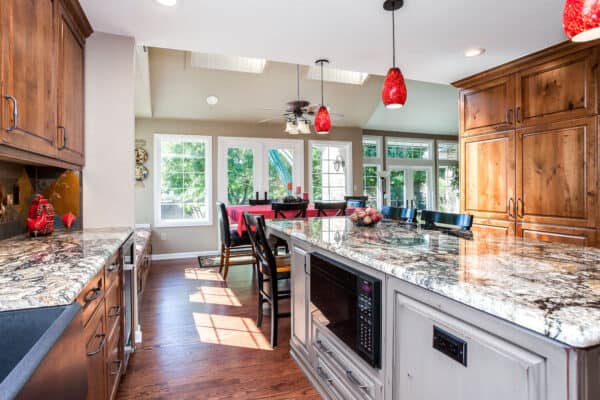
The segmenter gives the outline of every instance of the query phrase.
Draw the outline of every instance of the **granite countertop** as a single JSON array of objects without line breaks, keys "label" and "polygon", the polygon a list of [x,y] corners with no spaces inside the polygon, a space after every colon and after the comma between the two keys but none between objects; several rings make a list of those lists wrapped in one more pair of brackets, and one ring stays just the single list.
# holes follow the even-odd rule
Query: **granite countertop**
[{"label": "granite countertop", "polygon": [[135,254],[135,261],[136,265],[141,261],[140,257],[142,253],[147,245],[150,239],[151,235],[151,228],[136,228],[134,232]]},{"label": "granite countertop", "polygon": [[373,228],[355,227],[348,217],[299,220],[268,220],[267,225],[271,230],[279,232],[447,297],[573,347],[584,348],[600,345],[600,249],[544,242],[504,236],[484,237],[468,240],[440,232],[423,230],[386,220]]},{"label": "granite countertop", "polygon": [[72,303],[83,288],[102,268],[109,259],[132,233],[131,228],[110,228],[85,230],[71,233],[57,232],[47,237],[31,238],[23,235],[0,241],[0,311],[63,305]]}]

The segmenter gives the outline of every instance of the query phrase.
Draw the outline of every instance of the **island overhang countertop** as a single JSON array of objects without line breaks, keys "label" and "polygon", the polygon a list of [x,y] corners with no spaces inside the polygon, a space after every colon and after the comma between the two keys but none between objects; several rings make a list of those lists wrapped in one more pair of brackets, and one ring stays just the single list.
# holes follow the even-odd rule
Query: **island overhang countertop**
[{"label": "island overhang countertop", "polygon": [[501,236],[476,237],[472,240],[461,238],[438,231],[425,230],[386,220],[375,227],[357,227],[346,217],[288,220],[268,220],[267,225],[272,233],[284,235],[400,279],[540,334],[575,348],[587,348],[600,345],[600,249]]},{"label": "island overhang countertop", "polygon": [[46,237],[30,238],[23,235],[0,241],[0,311],[64,305],[72,303],[83,288],[103,267],[110,258],[134,231],[130,228],[108,228],[104,229],[91,229],[69,233],[58,232]]}]

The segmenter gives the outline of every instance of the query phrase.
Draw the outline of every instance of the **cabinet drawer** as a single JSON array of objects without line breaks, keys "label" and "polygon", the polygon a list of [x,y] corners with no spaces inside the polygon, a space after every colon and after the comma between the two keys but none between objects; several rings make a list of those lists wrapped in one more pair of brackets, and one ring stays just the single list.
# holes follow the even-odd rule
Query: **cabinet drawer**
[{"label": "cabinet drawer", "polygon": [[345,383],[335,374],[325,359],[317,355],[314,366],[316,376],[327,392],[329,398],[336,400],[353,400],[357,399],[344,389]]},{"label": "cabinet drawer", "polygon": [[369,366],[362,366],[351,360],[346,354],[348,350],[343,348],[344,345],[339,345],[335,343],[335,339],[331,338],[319,325],[315,323],[312,338],[312,344],[315,355],[327,361],[331,368],[340,378],[345,388],[352,393],[355,398],[369,400],[377,400],[382,398],[382,385],[378,383],[375,377],[364,371]]},{"label": "cabinet drawer", "polygon": [[394,358],[392,376],[394,399],[444,399],[451,400],[474,399],[499,400],[547,400],[546,376],[547,372],[546,360],[542,357],[407,297],[397,293],[394,306],[394,341],[393,354]]},{"label": "cabinet drawer", "polygon": [[120,284],[120,279],[122,268],[117,256],[113,257],[106,265],[105,270],[106,288],[107,292],[114,284]]},{"label": "cabinet drawer", "polygon": [[562,226],[553,226],[519,223],[517,226],[517,236],[530,239],[556,243],[562,243],[583,246],[594,246],[597,244],[596,235],[596,229],[591,229],[577,228]]},{"label": "cabinet drawer", "polygon": [[120,326],[121,317],[122,311],[120,285],[113,285],[112,289],[109,289],[105,299],[106,309],[107,327],[107,331],[111,340],[114,335],[116,331]]},{"label": "cabinet drawer", "polygon": [[105,317],[103,303],[100,306],[93,315],[88,324],[84,330],[86,345],[85,349],[87,358],[88,400],[105,400],[106,396],[105,367],[105,351],[107,336],[105,330]]},{"label": "cabinet drawer", "polygon": [[82,320],[85,326],[100,304],[104,297],[105,291],[104,270],[101,270],[83,289],[77,299],[77,300],[82,306]]},{"label": "cabinet drawer", "polygon": [[109,344],[107,351],[106,371],[107,377],[107,388],[109,396],[109,399],[114,399],[117,393],[119,381],[123,371],[122,370],[123,366],[122,355],[120,348],[121,330],[118,326]]}]

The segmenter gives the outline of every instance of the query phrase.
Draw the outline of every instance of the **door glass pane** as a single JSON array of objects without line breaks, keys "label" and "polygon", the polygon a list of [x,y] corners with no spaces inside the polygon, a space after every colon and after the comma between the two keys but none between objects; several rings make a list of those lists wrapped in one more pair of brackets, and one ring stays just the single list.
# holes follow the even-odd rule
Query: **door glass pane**
[{"label": "door glass pane", "polygon": [[440,166],[438,169],[438,207],[439,211],[448,212],[459,212],[459,170],[458,165],[451,165],[449,166]]},{"label": "door glass pane", "polygon": [[268,192],[269,199],[281,199],[288,195],[287,186],[288,182],[293,182],[293,149],[270,149],[268,162],[269,184]]},{"label": "door glass pane", "polygon": [[367,165],[363,167],[363,185],[364,195],[368,196],[367,207],[377,207],[377,173],[378,167],[371,165]]},{"label": "door glass pane", "polygon": [[250,198],[254,197],[254,155],[252,149],[244,148],[229,148],[227,151],[227,174],[228,204],[235,205],[246,204]]},{"label": "door glass pane", "polygon": [[429,190],[428,175],[426,170],[412,170],[413,187],[413,191],[414,207],[418,209],[426,209],[428,206],[428,198]]},{"label": "door glass pane", "polygon": [[390,174],[390,205],[394,207],[405,207],[405,174],[404,170],[393,170]]},{"label": "door glass pane", "polygon": [[312,168],[313,200],[343,200],[346,193],[346,167],[345,152],[342,147],[334,146],[314,146],[312,150]]}]

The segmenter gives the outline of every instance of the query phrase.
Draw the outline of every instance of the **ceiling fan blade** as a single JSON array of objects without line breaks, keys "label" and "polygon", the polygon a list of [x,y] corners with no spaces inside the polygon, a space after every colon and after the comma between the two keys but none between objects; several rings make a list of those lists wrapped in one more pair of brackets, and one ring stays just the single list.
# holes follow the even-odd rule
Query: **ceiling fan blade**
[{"label": "ceiling fan blade", "polygon": [[277,116],[279,117],[274,117],[265,119],[258,121],[258,124],[260,124],[268,122],[274,120],[279,120],[285,118],[285,116]]},{"label": "ceiling fan blade", "polygon": [[345,116],[343,114],[337,113],[331,113],[330,111],[330,116],[337,119],[343,119]]}]

